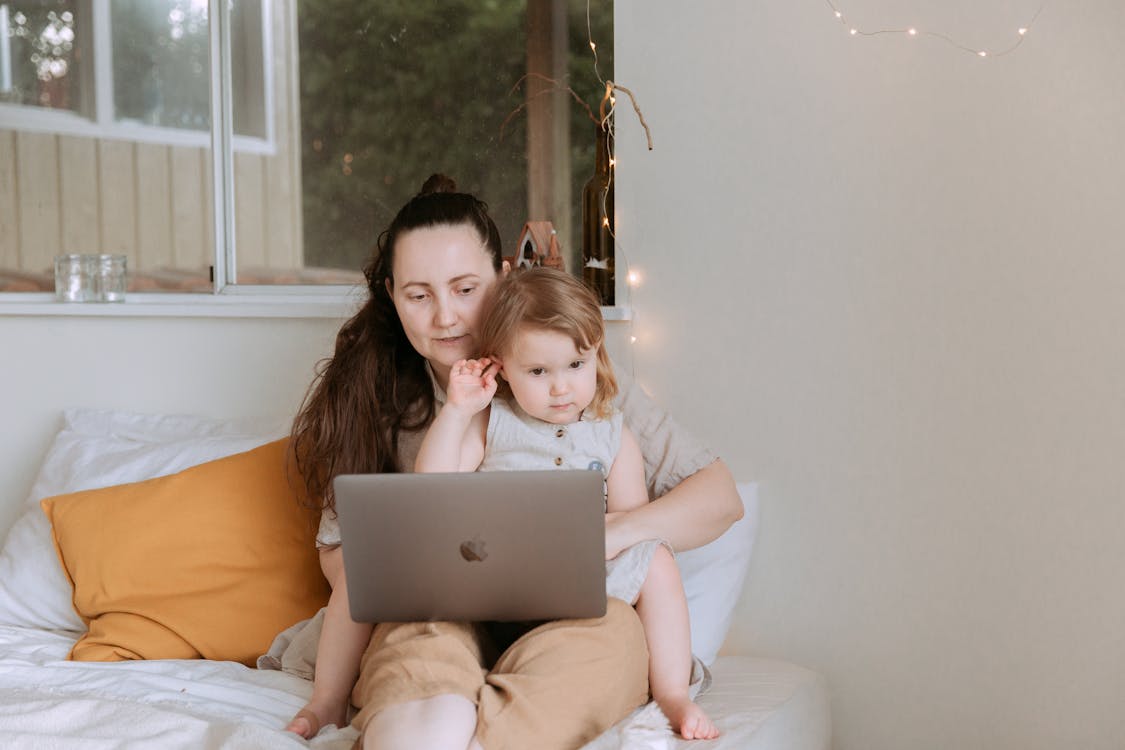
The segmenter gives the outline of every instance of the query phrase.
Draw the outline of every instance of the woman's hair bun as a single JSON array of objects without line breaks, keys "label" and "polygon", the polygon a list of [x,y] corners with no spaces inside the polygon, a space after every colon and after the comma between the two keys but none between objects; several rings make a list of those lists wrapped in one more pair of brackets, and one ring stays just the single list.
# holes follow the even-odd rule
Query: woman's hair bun
[{"label": "woman's hair bun", "polygon": [[453,193],[457,192],[457,186],[455,181],[451,177],[438,173],[434,173],[424,183],[418,195],[424,195],[436,193]]}]

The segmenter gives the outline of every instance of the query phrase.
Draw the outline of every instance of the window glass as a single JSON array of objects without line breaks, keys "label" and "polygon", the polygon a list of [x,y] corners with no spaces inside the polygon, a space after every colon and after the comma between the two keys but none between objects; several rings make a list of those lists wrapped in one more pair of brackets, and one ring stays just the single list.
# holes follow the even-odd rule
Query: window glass
[{"label": "window glass", "polygon": [[[210,128],[210,50],[207,0],[112,0],[111,9],[114,102],[116,119],[172,128],[206,131]],[[261,82],[261,1],[242,0],[231,5],[231,32],[232,57],[239,61],[240,74],[234,81],[233,94],[234,132],[240,135],[264,137]]]},{"label": "window glass", "polygon": [[209,29],[207,21],[207,3],[202,0],[113,0],[112,7],[114,93],[115,113],[118,120],[133,120],[153,125],[200,130],[209,129]]},{"label": "window glass", "polygon": [[[302,263],[310,269],[359,270],[382,230],[431,173],[443,172],[487,201],[500,230],[506,255],[513,256],[524,222],[543,219],[554,224],[569,269],[577,268],[580,243],[580,188],[593,172],[595,127],[585,106],[596,109],[604,89],[595,72],[590,36],[598,42],[599,72],[604,79],[612,77],[612,3],[589,3],[591,30],[587,28],[587,1],[583,0],[301,0],[297,3],[299,162]],[[256,253],[247,263],[260,262],[263,254]],[[531,112],[550,104],[550,112]]]},{"label": "window glass", "polygon": [[77,111],[82,109],[81,63],[80,42],[76,32],[77,18],[75,0],[19,0],[0,4],[0,102],[55,109]]}]

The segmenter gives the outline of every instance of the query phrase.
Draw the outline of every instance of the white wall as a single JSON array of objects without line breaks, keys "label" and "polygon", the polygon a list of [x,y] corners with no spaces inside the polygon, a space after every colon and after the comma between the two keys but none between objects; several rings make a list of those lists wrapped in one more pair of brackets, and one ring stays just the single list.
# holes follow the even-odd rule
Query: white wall
[{"label": "white wall", "polygon": [[[725,456],[738,478],[760,480],[764,513],[760,541],[729,651],[779,655],[825,672],[832,689],[836,750],[1120,748],[1125,736],[1125,591],[1120,582],[1125,565],[1125,246],[1125,5],[1117,0],[1050,2],[1020,49],[1004,57],[979,59],[931,38],[850,37],[821,0],[669,3],[617,0],[615,77],[636,93],[656,142],[649,153],[626,101],[618,101],[618,231],[645,283],[634,292],[637,377]],[[937,3],[837,0],[862,26],[937,28],[973,46],[1005,47],[1039,7],[1039,1]]]},{"label": "white wall", "polygon": [[0,317],[0,350],[5,358],[0,370],[0,403],[4,417],[0,429],[0,536],[18,514],[48,445],[61,424],[61,410],[68,407],[125,409],[137,412],[191,414],[214,416],[285,416],[294,414],[313,376],[315,361],[331,353],[338,320],[100,317]]}]

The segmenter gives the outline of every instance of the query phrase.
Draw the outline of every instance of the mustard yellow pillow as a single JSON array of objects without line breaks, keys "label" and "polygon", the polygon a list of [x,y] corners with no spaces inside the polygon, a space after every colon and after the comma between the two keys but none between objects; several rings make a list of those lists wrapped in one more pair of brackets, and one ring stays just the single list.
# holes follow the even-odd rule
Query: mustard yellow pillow
[{"label": "mustard yellow pillow", "polygon": [[89,628],[72,649],[70,659],[82,661],[114,661],[134,659],[197,658],[237,661],[249,665],[268,649],[275,634],[316,612],[326,602],[329,590],[319,566],[315,543],[318,515],[302,507],[286,469],[287,440],[279,440],[239,454],[202,464],[171,475],[141,482],[47,498],[40,503],[52,525],[55,546],[73,590],[74,608]]}]

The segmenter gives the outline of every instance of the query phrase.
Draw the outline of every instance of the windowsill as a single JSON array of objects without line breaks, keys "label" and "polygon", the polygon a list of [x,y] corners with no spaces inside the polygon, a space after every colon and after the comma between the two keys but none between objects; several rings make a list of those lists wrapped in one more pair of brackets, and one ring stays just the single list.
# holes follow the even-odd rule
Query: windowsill
[{"label": "windowsill", "polygon": [[320,293],[233,294],[129,293],[124,302],[112,303],[81,302],[77,303],[57,302],[53,294],[45,293],[10,294],[0,295],[0,315],[27,316],[100,317],[168,317],[279,318],[346,318],[355,312],[359,296],[346,290]]},{"label": "windowsill", "polygon": [[[0,294],[0,316],[126,317],[229,318],[324,318],[345,319],[354,314],[362,300],[363,291],[346,287],[329,287],[321,290],[305,287],[271,291],[268,287],[255,287],[251,293],[212,294],[154,293],[131,293],[121,303],[66,303],[57,301],[51,293],[14,293]],[[603,319],[608,322],[632,320],[632,310],[627,306],[602,307]]]}]

